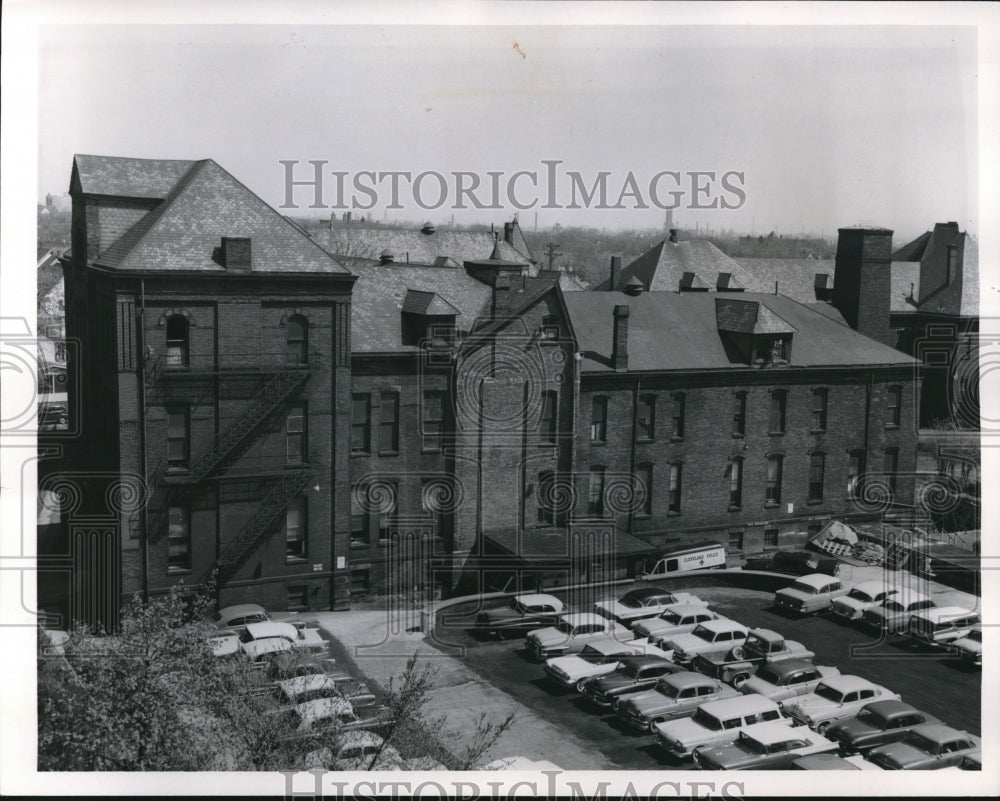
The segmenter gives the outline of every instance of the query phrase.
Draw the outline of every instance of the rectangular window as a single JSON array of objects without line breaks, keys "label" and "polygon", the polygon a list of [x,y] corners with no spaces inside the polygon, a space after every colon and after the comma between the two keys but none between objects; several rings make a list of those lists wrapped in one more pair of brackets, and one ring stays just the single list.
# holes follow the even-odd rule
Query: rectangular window
[{"label": "rectangular window", "polygon": [[728,532],[728,546],[731,551],[743,551],[743,545],[744,533],[742,529],[739,530],[732,530]]},{"label": "rectangular window", "polygon": [[603,516],[604,510],[605,467],[593,466],[590,470],[589,478],[588,497],[588,512],[592,515]]},{"label": "rectangular window", "polygon": [[550,470],[540,473],[538,483],[537,516],[537,522],[541,525],[545,525],[549,526],[554,525],[553,490],[554,490],[554,475]]},{"label": "rectangular window", "polygon": [[894,448],[887,448],[884,453],[884,471],[888,485],[894,497],[897,490],[898,453],[898,449]]},{"label": "rectangular window", "polygon": [[370,449],[370,396],[366,394],[353,395],[352,402],[351,451],[351,453],[368,453]]},{"label": "rectangular window", "polygon": [[350,542],[353,547],[363,547],[369,545],[369,516],[367,511],[357,497],[358,487],[352,487],[351,498],[351,523]]},{"label": "rectangular window", "polygon": [[730,468],[730,485],[729,506],[732,508],[740,508],[742,504],[743,461],[742,457],[737,457],[732,460]]},{"label": "rectangular window", "polygon": [[444,429],[444,391],[433,390],[423,392],[423,414],[422,419],[423,449],[428,450],[441,451]]},{"label": "rectangular window", "polygon": [[303,406],[294,406],[288,413],[286,420],[286,461],[290,464],[301,464],[305,462],[305,414]]},{"label": "rectangular window", "polygon": [[900,423],[901,387],[897,386],[888,387],[886,410],[886,426],[898,427]]},{"label": "rectangular window", "polygon": [[185,407],[176,407],[167,409],[167,456],[169,467],[187,467],[189,463],[189,409]]},{"label": "rectangular window", "polygon": [[547,315],[543,317],[542,328],[542,335],[544,340],[554,340],[559,338],[559,320],[557,316],[553,315]]},{"label": "rectangular window", "polygon": [[648,395],[640,397],[638,404],[637,417],[637,439],[644,440],[650,441],[654,439],[655,409],[655,396]]},{"label": "rectangular window", "polygon": [[558,397],[556,391],[546,391],[542,393],[542,404],[539,435],[539,443],[548,445],[556,443],[557,421],[557,404]]},{"label": "rectangular window", "polygon": [[285,519],[286,559],[304,559],[307,555],[307,499],[303,497],[297,497],[292,499],[286,509]]},{"label": "rectangular window", "polygon": [[395,393],[381,393],[380,416],[379,447],[381,452],[393,452],[398,451],[399,441],[399,395]]},{"label": "rectangular window", "polygon": [[305,585],[289,585],[286,590],[287,600],[287,609],[290,611],[303,611],[308,609],[308,587]]},{"label": "rectangular window", "polygon": [[812,430],[826,430],[827,426],[827,408],[828,394],[826,389],[816,389],[813,391]]},{"label": "rectangular window", "polygon": [[394,482],[385,482],[386,492],[386,502],[380,506],[378,517],[378,536],[380,544],[384,544],[388,542],[397,529],[398,493],[398,485]]},{"label": "rectangular window", "polygon": [[770,434],[780,434],[785,432],[786,416],[786,392],[783,390],[774,390],[771,394]]},{"label": "rectangular window", "polygon": [[182,506],[171,506],[168,510],[168,572],[187,571],[191,569],[191,546],[190,511],[188,507]]},{"label": "rectangular window", "polygon": [[685,420],[685,404],[686,398],[683,393],[675,393],[672,397],[672,402],[673,406],[672,413],[672,438],[679,439],[684,436]]},{"label": "rectangular window", "polygon": [[810,455],[808,498],[809,502],[819,502],[823,501],[824,491],[825,455],[822,453],[814,453]]},{"label": "rectangular window", "polygon": [[769,528],[764,530],[763,539],[763,548],[778,548],[778,528]]},{"label": "rectangular window", "polygon": [[733,422],[733,436],[744,436],[745,434],[747,395],[746,391],[740,391],[735,393],[734,399]]},{"label": "rectangular window", "polygon": [[682,463],[672,463],[670,466],[669,476],[668,499],[668,512],[679,513],[681,510],[681,481]]},{"label": "rectangular window", "polygon": [[781,490],[783,461],[783,457],[779,455],[768,457],[767,467],[766,490],[766,503],[769,505],[776,505],[780,503],[781,499]]},{"label": "rectangular window", "polygon": [[591,442],[606,442],[607,398],[599,397],[592,400],[591,430],[590,435]]},{"label": "rectangular window", "polygon": [[640,493],[641,503],[639,509],[639,514],[643,516],[649,516],[652,514],[653,486],[653,466],[649,464],[639,465],[637,469],[637,481],[639,485],[636,490]]}]

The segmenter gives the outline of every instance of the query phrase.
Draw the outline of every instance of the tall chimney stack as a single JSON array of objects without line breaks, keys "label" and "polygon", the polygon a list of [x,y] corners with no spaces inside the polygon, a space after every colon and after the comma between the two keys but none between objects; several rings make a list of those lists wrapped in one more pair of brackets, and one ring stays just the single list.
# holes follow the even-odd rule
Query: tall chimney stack
[{"label": "tall chimney stack", "polygon": [[860,333],[893,347],[895,339],[889,326],[889,316],[891,292],[891,272],[892,230],[877,228],[840,228],[835,263],[833,304],[841,313],[848,324]]},{"label": "tall chimney stack", "polygon": [[628,322],[631,308],[627,305],[616,305],[613,312],[614,316],[612,357],[612,366],[617,371],[624,371],[628,369]]},{"label": "tall chimney stack", "polygon": [[610,291],[616,291],[617,289],[621,267],[621,256],[611,256],[610,273]]},{"label": "tall chimney stack", "polygon": [[669,240],[672,244],[677,242],[677,229],[671,228],[669,231]]}]

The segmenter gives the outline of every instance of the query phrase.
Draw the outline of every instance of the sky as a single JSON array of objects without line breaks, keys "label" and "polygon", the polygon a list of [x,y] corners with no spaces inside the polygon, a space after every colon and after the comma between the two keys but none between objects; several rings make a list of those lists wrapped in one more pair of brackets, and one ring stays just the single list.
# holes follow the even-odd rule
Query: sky
[{"label": "sky", "polygon": [[[213,158],[275,208],[291,199],[294,214],[327,216],[338,199],[334,170],[347,174],[340,198],[357,216],[488,224],[518,213],[523,226],[582,225],[613,229],[663,226],[668,204],[678,225],[759,233],[825,233],[847,225],[876,224],[910,238],[947,219],[977,232],[977,47],[974,27],[650,26],[290,26],[76,25],[42,27],[39,39],[38,198],[67,191],[73,153],[188,159]],[[484,206],[492,203],[488,172],[498,173],[499,209],[478,209],[457,193],[454,171],[473,172],[481,181],[476,197]],[[357,177],[364,172],[437,173],[421,180],[419,193],[402,177],[395,209],[389,183]],[[324,161],[320,210],[312,188],[296,188],[286,198],[286,178],[313,179],[311,160]],[[607,208],[583,196],[602,172],[606,173]],[[375,186],[374,197],[352,189],[355,179]],[[517,178],[510,197],[507,183],[520,170],[536,176]],[[580,174],[575,209],[571,172]],[[544,161],[559,162],[551,182]],[[693,208],[714,203],[737,208]]]}]

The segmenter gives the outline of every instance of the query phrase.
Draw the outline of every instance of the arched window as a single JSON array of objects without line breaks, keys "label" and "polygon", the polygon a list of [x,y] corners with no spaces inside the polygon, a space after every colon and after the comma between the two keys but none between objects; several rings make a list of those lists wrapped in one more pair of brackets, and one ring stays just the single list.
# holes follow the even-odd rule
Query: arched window
[{"label": "arched window", "polygon": [[166,327],[167,351],[167,366],[176,367],[184,367],[189,365],[189,322],[183,315],[173,315],[168,319]]},{"label": "arched window", "polygon": [[290,317],[287,323],[287,364],[303,364],[307,363],[308,347],[308,321],[300,315]]}]

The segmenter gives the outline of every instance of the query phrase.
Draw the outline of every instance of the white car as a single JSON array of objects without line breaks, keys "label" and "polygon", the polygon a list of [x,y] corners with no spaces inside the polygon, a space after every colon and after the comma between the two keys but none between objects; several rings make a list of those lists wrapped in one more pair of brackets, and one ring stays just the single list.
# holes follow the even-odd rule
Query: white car
[{"label": "white car", "polygon": [[701,599],[689,593],[677,593],[655,586],[645,586],[631,590],[619,599],[606,599],[595,604],[594,612],[627,625],[634,621],[658,615],[670,605],[681,603],[685,604],[706,605]]},{"label": "white car", "polygon": [[832,604],[831,609],[833,613],[846,620],[859,620],[865,610],[877,605],[899,592],[900,590],[887,586],[885,580],[871,580],[851,587],[846,594],[835,599]]},{"label": "white car", "polygon": [[949,650],[958,656],[965,662],[972,665],[978,666],[982,666],[982,632],[980,627],[976,627],[969,632],[965,637],[958,638],[950,643]]},{"label": "white car", "polygon": [[604,636],[612,636],[624,643],[631,639],[631,633],[618,623],[600,616],[595,613],[569,613],[561,616],[558,622],[555,626],[533,630],[527,634],[526,648],[536,659],[543,660],[558,655],[580,652],[589,642]]},{"label": "white car", "polygon": [[544,668],[547,675],[560,686],[568,688],[576,688],[578,692],[583,692],[583,686],[589,679],[611,673],[620,666],[622,657],[646,654],[668,658],[667,654],[659,649],[642,641],[633,641],[624,643],[613,637],[600,637],[586,644],[579,654],[556,657],[548,659]]},{"label": "white car", "polygon": [[719,619],[719,615],[711,610],[707,606],[699,604],[671,604],[662,611],[657,617],[645,618],[635,622],[630,626],[637,637],[657,638],[662,637],[667,638],[692,631],[698,624],[711,620]]},{"label": "white car", "polygon": [[310,650],[326,650],[327,644],[320,635],[317,629],[298,627],[290,623],[269,621],[247,624],[240,635],[241,641],[245,643],[263,639],[278,638],[288,640],[293,648],[304,648]]},{"label": "white car", "polygon": [[864,706],[876,701],[889,700],[901,700],[900,695],[859,676],[842,674],[825,679],[817,685],[813,692],[790,699],[781,703],[783,711],[821,734],[835,721],[856,716]]},{"label": "white car", "polygon": [[799,577],[790,585],[777,591],[774,596],[774,603],[777,607],[791,610],[800,614],[813,614],[827,610],[835,599],[847,594],[847,589],[838,578],[822,573],[815,573]]},{"label": "white car", "polygon": [[357,771],[376,770],[380,771],[397,770],[417,771],[446,770],[446,766],[429,757],[403,758],[396,748],[389,744],[377,733],[365,730],[359,730],[346,733],[340,736],[335,749],[323,748],[308,753],[305,758],[305,770]]},{"label": "white car", "polygon": [[681,665],[689,665],[696,655],[721,654],[743,645],[749,633],[748,629],[740,624],[728,619],[723,618],[699,624],[692,632],[668,638],[657,638],[656,645],[661,649],[672,652],[672,660]]},{"label": "white car", "polygon": [[271,619],[268,613],[263,607],[256,604],[238,604],[219,609],[213,621],[217,628],[230,630],[241,629],[249,623],[256,623],[265,622]]}]

